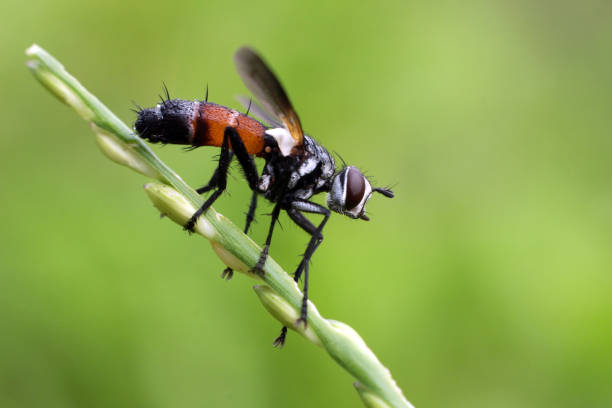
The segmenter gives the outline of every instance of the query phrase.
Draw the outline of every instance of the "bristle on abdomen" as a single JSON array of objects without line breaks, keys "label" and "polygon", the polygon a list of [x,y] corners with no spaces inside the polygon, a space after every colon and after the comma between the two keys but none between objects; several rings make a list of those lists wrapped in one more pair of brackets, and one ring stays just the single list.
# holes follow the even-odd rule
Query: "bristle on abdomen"
[{"label": "bristle on abdomen", "polygon": [[249,154],[260,155],[264,149],[264,135],[267,128],[256,120],[237,111],[217,104],[205,102],[172,99],[163,101],[152,108],[139,110],[137,119],[134,126],[137,133],[143,138],[153,143],[164,143],[197,146],[212,146],[221,147],[226,127],[230,126],[237,130]]}]

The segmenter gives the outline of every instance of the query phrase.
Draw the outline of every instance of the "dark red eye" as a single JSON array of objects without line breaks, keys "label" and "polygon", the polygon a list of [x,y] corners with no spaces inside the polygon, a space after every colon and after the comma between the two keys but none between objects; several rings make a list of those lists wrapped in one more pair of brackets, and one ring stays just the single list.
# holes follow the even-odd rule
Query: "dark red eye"
[{"label": "dark red eye", "polygon": [[350,210],[356,207],[362,200],[365,192],[366,186],[365,179],[361,172],[353,167],[349,167],[346,178],[346,194],[345,207]]}]

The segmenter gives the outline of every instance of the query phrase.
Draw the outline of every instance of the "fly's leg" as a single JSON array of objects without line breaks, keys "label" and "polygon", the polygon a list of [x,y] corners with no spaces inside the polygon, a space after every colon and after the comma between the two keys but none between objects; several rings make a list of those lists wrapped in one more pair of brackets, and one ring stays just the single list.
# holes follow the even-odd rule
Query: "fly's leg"
[{"label": "fly's leg", "polygon": [[223,192],[226,188],[227,180],[227,174],[230,162],[231,162],[233,155],[229,148],[229,135],[232,129],[235,133],[235,129],[228,127],[225,130],[217,169],[206,186],[198,189],[197,192],[201,194],[214,189],[213,193],[204,203],[192,216],[184,226],[184,228],[192,233],[197,220],[214,202]]},{"label": "fly's leg", "polygon": [[[253,156],[249,155],[243,141],[235,128],[227,127],[226,130],[226,134],[229,138],[231,144],[232,150],[239,162],[245,177],[250,187],[253,192],[248,212],[246,216],[246,224],[244,229],[244,233],[247,234],[251,224],[254,219],[257,203],[257,192],[256,188],[258,179],[258,173],[254,161]],[[223,272],[221,277],[227,280],[231,279],[233,276],[233,270],[228,266]]]},{"label": "fly's leg", "polygon": [[[300,263],[294,275],[294,279],[297,283],[303,272],[304,274],[304,279],[303,296],[300,316],[295,324],[303,323],[306,328],[307,322],[308,285],[309,273],[309,264],[312,256],[323,240],[322,230],[330,216],[330,211],[326,208],[315,203],[307,201],[295,201],[291,203],[291,207],[287,212],[291,219],[304,230],[311,235],[311,239]],[[317,227],[301,213],[303,212],[324,215],[323,221]],[[287,327],[283,326],[280,336],[273,342],[274,346],[283,346],[285,342]]]},{"label": "fly's leg", "polygon": [[252,222],[254,221],[255,217],[255,213],[257,205],[257,197],[258,193],[254,190],[252,194],[251,200],[250,204],[249,209],[246,215],[246,222],[244,230],[244,234],[248,234],[249,229]]},{"label": "fly's leg", "polygon": [[232,149],[242,169],[244,175],[248,183],[250,188],[253,192],[248,212],[246,218],[246,223],[244,231],[245,235],[247,233],[254,218],[257,202],[257,184],[259,177],[253,156],[249,155],[242,139],[234,128],[227,128],[230,129],[229,137]]},{"label": "fly's leg", "polygon": [[[255,210],[257,207],[257,181],[259,177],[257,171],[253,157],[248,152],[238,132],[235,128],[228,126],[225,130],[223,137],[223,143],[221,147],[221,155],[219,159],[219,164],[209,183],[205,186],[197,190],[199,194],[217,188],[215,192],[207,202],[214,197],[215,193],[220,190],[224,190],[227,182],[227,170],[232,157],[235,155],[239,162],[245,177],[253,193],[246,220],[246,225],[243,232],[247,233],[251,224],[255,217]],[[230,280],[234,274],[232,268],[226,267],[221,275],[223,279]],[[210,203],[201,213],[210,207]],[[232,151],[228,151],[231,144]],[[224,159],[224,166],[220,165]]]},{"label": "fly's leg", "polygon": [[265,244],[258,261],[252,271],[259,274],[264,275],[264,269],[263,271],[268,254],[272,236],[273,235],[274,227],[279,218],[281,207],[281,203],[277,203],[275,206],[271,215],[271,222]]},{"label": "fly's leg", "polygon": [[[309,270],[308,266],[312,256],[323,240],[323,236],[322,231],[331,214],[328,209],[318,204],[303,200],[291,202],[291,208],[288,213],[291,219],[299,226],[311,235],[311,239],[300,263],[295,273],[294,278],[297,283],[303,271],[304,273],[304,293],[300,318],[297,323],[302,323],[306,326],[308,291],[308,280]],[[323,215],[324,217],[320,224],[316,227],[301,213],[303,212]]]},{"label": "fly's leg", "polygon": [[280,345],[281,349],[284,345],[286,338],[287,331],[287,327],[285,326],[283,326],[281,330],[281,334],[274,340],[273,345],[275,347],[279,347]]},{"label": "fly's leg", "polygon": [[[217,187],[219,178],[224,176],[221,175],[222,171],[222,167],[219,164],[213,175],[207,185],[206,185],[197,189],[196,188],[196,192],[201,195]],[[231,161],[233,157],[233,152],[229,151],[227,160]],[[221,162],[221,154],[219,160]],[[223,150],[223,145],[222,148]]]}]

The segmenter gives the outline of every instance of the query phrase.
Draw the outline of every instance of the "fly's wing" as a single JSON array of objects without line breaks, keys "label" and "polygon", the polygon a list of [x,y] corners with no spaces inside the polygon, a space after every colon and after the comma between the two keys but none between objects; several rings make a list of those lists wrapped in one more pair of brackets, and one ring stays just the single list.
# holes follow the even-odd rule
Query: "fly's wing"
[{"label": "fly's wing", "polygon": [[260,106],[250,98],[244,95],[240,95],[236,97],[236,98],[242,106],[246,109],[256,117],[260,119],[264,122],[273,127],[280,128],[284,126],[278,119],[273,117],[273,115],[267,112]]},{"label": "fly's wing", "polygon": [[236,53],[234,57],[237,70],[244,83],[249,90],[261,104],[263,108],[273,114],[281,120],[293,138],[295,145],[299,147],[303,145],[303,131],[298,117],[290,102],[288,97],[279,81],[270,69],[256,52],[250,48],[246,47],[242,47]]}]

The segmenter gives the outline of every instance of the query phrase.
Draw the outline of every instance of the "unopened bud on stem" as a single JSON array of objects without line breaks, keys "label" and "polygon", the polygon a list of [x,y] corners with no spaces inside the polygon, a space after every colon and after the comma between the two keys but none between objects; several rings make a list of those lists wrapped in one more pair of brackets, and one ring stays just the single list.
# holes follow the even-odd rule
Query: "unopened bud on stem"
[{"label": "unopened bud on stem", "polygon": [[254,289],[266,309],[278,320],[285,326],[296,331],[315,344],[321,347],[321,343],[318,337],[310,327],[304,328],[303,324],[295,324],[299,316],[298,311],[293,307],[283,298],[279,295],[271,288],[265,285],[255,285]]},{"label": "unopened bud on stem", "polygon": [[[38,59],[33,59],[27,62],[27,65],[33,73],[37,80],[62,102],[73,108],[77,113],[87,121],[91,121],[95,116],[93,112],[75,92],[65,83],[43,66]],[[38,45],[33,45],[25,51],[28,57],[37,58],[38,53],[43,52]],[[60,67],[63,71],[63,67],[60,64]]]},{"label": "unopened bud on stem", "polygon": [[[178,224],[182,226],[186,224],[196,210],[193,206],[184,196],[168,185],[152,182],[144,186],[146,192],[156,208],[163,214]],[[250,272],[251,269],[225,248],[216,240],[217,236],[217,232],[204,216],[200,216],[194,227],[194,232],[199,234],[210,240],[211,245],[214,251],[226,265],[236,271],[242,272],[254,278],[260,277]],[[209,211],[215,211],[210,208]]]},{"label": "unopened bud on stem", "polygon": [[133,146],[121,141],[116,137],[110,133],[92,123],[90,125],[96,136],[96,140],[101,150],[108,158],[117,163],[130,168],[148,177],[155,179],[163,179],[158,171],[142,158],[142,156],[135,152]]},{"label": "unopened bud on stem", "polygon": [[250,268],[241,261],[230,252],[217,242],[211,240],[211,245],[214,251],[221,260],[226,265],[233,270],[236,271],[242,272],[255,279],[261,279],[261,275],[251,272],[252,268]]},{"label": "unopened bud on stem", "polygon": [[[163,214],[167,216],[172,220],[182,226],[186,224],[196,210],[192,204],[185,197],[170,186],[159,183],[153,182],[145,185],[145,191],[157,209]],[[194,232],[199,234],[210,240],[216,239],[216,231],[204,216],[200,216],[194,227]]]},{"label": "unopened bud on stem", "polygon": [[390,406],[378,396],[370,391],[367,387],[358,382],[354,382],[353,384],[360,396],[364,404],[368,408],[390,408]]}]

